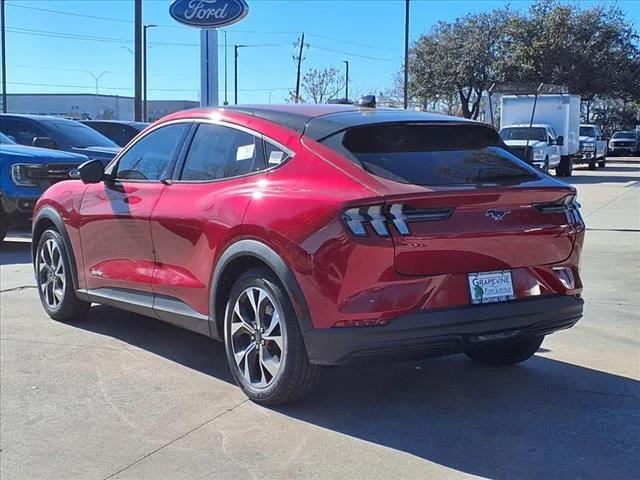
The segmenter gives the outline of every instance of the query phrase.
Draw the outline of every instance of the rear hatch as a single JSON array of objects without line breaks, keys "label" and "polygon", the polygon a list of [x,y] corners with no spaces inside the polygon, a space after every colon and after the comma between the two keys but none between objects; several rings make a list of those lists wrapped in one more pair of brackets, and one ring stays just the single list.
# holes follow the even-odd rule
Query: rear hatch
[{"label": "rear hatch", "polygon": [[[510,154],[493,129],[479,124],[442,124],[398,123],[357,127],[341,133],[339,137],[327,143],[361,166],[372,175],[371,186],[385,199],[385,205],[370,215],[366,205],[359,212],[362,218],[373,218],[377,215],[384,215],[388,233],[393,238],[395,253],[395,267],[398,273],[406,275],[435,275],[490,271],[561,262],[571,255],[576,232],[575,218],[567,213],[575,210],[573,188],[549,177]],[[373,235],[386,233],[380,228],[367,230]]]}]

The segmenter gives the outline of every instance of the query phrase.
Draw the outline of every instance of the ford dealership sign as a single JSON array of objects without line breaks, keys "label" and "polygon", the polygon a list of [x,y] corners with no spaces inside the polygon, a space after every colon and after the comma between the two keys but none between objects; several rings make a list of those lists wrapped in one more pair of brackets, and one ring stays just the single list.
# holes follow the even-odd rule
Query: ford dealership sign
[{"label": "ford dealership sign", "polygon": [[191,26],[201,28],[217,28],[227,26],[236,23],[245,17],[248,13],[248,6],[245,0],[175,0],[170,7],[170,15],[178,22]]}]

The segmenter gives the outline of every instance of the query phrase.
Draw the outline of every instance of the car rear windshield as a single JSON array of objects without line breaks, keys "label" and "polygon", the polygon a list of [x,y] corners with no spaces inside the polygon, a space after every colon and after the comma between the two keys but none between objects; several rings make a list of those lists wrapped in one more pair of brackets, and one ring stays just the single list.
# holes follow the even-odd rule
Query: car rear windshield
[{"label": "car rear windshield", "polygon": [[48,122],[48,126],[54,130],[60,135],[64,137],[72,146],[77,148],[94,147],[117,147],[117,145],[103,135],[89,127],[78,122],[63,120],[54,120]]},{"label": "car rear windshield", "polygon": [[322,142],[358,164],[372,174],[399,182],[430,186],[520,182],[539,178],[536,170],[507,151],[495,130],[481,125],[395,123],[358,127],[333,135]]}]

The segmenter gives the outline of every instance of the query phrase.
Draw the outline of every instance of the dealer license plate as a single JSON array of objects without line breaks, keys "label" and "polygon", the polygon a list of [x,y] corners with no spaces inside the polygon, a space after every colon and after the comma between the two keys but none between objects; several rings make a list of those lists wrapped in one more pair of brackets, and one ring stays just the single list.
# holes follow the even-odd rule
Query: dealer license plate
[{"label": "dealer license plate", "polygon": [[511,274],[511,271],[495,271],[493,272],[488,272],[472,273],[468,275],[468,280],[470,292],[471,304],[482,304],[506,301],[515,299]]}]

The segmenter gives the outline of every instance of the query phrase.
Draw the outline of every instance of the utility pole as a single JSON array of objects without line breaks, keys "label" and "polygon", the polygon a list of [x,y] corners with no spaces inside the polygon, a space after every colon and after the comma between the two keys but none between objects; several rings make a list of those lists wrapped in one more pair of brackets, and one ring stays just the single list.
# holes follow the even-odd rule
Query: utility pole
[{"label": "utility pole", "polygon": [[228,99],[227,97],[228,93],[227,80],[228,82],[227,69],[227,58],[228,54],[227,47],[227,32],[226,30],[222,30],[222,31],[224,35],[224,101],[223,105],[228,105]]},{"label": "utility pole", "polygon": [[142,19],[142,0],[134,0],[134,86],[134,113],[136,121],[142,121],[142,92],[143,88],[142,73],[142,59],[143,55],[142,48],[142,38],[143,34]]},{"label": "utility pole", "polygon": [[143,26],[143,76],[143,116],[142,114],[143,121],[147,121],[147,57],[147,29],[157,27],[157,25],[153,24],[148,24]]},{"label": "utility pole", "polygon": [[295,99],[295,103],[299,103],[300,81],[301,70],[302,54],[304,45],[304,33],[302,33],[301,38],[299,51],[299,55],[297,58],[297,77],[296,82]]},{"label": "utility pole", "polygon": [[408,109],[408,61],[409,39],[409,26],[410,4],[410,0],[405,0],[405,32],[404,59],[404,109]]},{"label": "utility pole", "polygon": [[94,78],[96,85],[96,95],[100,94],[99,93],[99,80],[109,71],[104,71],[97,75],[92,72],[88,71],[85,73],[87,73]]},{"label": "utility pole", "polygon": [[5,20],[5,0],[0,0],[0,10],[1,32],[0,36],[2,63],[1,67],[2,73],[2,112],[7,114],[7,94],[6,87],[7,83],[6,70],[6,34],[5,27],[6,29]]},{"label": "utility pole", "polygon": [[349,93],[348,94],[349,83],[349,61],[346,60],[342,62],[345,63],[346,67],[346,72],[345,91],[345,99],[348,103],[348,99]]}]

